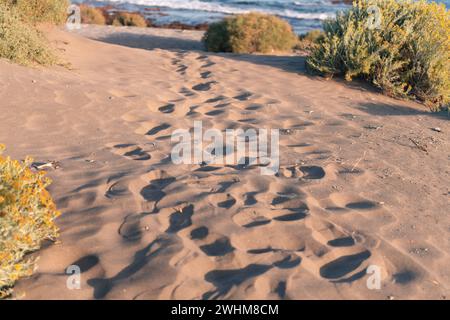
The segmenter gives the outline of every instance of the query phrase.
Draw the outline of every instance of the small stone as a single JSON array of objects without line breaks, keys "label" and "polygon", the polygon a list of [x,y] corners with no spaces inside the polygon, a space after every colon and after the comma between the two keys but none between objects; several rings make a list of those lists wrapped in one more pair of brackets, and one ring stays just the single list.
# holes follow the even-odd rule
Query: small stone
[{"label": "small stone", "polygon": [[288,169],[284,169],[283,172],[283,176],[287,178],[291,178],[293,175],[292,171]]},{"label": "small stone", "polygon": [[432,128],[432,130],[438,132],[442,132],[442,131],[440,127],[434,127],[436,128]]}]

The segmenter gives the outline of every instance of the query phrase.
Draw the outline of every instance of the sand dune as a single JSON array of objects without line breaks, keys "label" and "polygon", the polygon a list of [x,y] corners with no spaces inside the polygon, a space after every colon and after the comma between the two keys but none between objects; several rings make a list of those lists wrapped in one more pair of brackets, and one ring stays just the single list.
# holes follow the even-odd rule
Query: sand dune
[{"label": "sand dune", "polygon": [[[58,161],[60,168],[48,171],[54,181],[50,190],[63,214],[57,221],[61,229],[60,242],[40,250],[39,270],[30,278],[18,282],[15,292],[29,299],[373,299],[448,298],[450,289],[449,140],[450,126],[445,114],[432,114],[419,104],[391,99],[365,86],[311,77],[305,74],[301,56],[257,56],[204,53],[199,43],[201,33],[162,30],[103,27],[84,27],[77,35],[54,30],[49,37],[72,68],[30,69],[0,61],[0,120],[0,141],[8,146],[8,154],[19,159],[31,154],[38,161]],[[171,133],[178,128],[192,128],[194,120],[201,120],[206,128],[281,128],[280,142],[281,170],[277,176],[262,176],[256,167],[213,165],[174,165],[169,156],[172,148]],[[80,290],[67,290],[65,269],[75,263],[82,270]],[[366,268],[377,265],[382,273],[381,290],[368,290]],[[441,132],[430,130],[440,126]]]}]

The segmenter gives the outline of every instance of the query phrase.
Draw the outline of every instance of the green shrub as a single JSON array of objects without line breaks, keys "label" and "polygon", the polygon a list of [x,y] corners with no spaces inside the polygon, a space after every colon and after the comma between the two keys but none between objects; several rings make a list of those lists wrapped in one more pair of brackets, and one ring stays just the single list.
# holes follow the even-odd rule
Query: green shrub
[{"label": "green shrub", "polygon": [[[436,110],[449,104],[450,82],[450,16],[444,5],[422,1],[406,0],[402,1],[388,0],[359,0],[354,3],[352,8],[345,12],[338,14],[335,19],[328,20],[323,25],[325,32],[318,45],[307,59],[307,66],[311,69],[327,75],[344,75],[347,80],[357,77],[366,79],[382,89],[388,94],[405,97],[410,96],[419,99]],[[368,25],[372,18],[369,14],[372,5],[377,6],[381,15],[379,27],[372,28]]]},{"label": "green shrub", "polygon": [[295,49],[302,50],[306,50],[310,51],[311,50],[320,42],[324,35],[323,31],[319,30],[315,29],[317,30],[312,30],[308,32],[305,34],[299,36],[299,42],[295,45]]},{"label": "green shrub", "polygon": [[256,52],[267,53],[275,51],[290,51],[297,42],[297,38],[288,22],[274,16],[255,13],[249,13],[226,18],[219,22],[211,24],[203,37],[203,41],[208,51],[219,52],[252,53]]},{"label": "green shrub", "polygon": [[[24,259],[25,255],[40,248],[41,242],[46,239],[53,240],[57,237],[58,231],[53,221],[59,214],[51,197],[45,188],[50,184],[50,180],[44,177],[44,173],[30,171],[29,166],[32,160],[28,158],[23,162],[21,162],[0,156],[0,299],[10,295],[15,281],[22,277],[31,275],[34,269],[34,261],[30,259]],[[4,147],[0,146],[0,154]]]},{"label": "green shrub", "polygon": [[81,5],[80,8],[81,18],[81,22],[84,24],[90,24],[105,25],[106,21],[105,17],[103,13],[100,9],[93,7],[92,7],[85,5]]},{"label": "green shrub", "polygon": [[48,48],[46,41],[43,37],[40,32],[33,27],[21,20],[16,10],[0,3],[0,58],[5,58],[17,63],[25,65],[36,64],[53,64],[56,60]]},{"label": "green shrub", "polygon": [[125,12],[117,12],[113,20],[112,25],[117,26],[124,26],[143,27],[147,27],[147,22],[143,16],[137,13]]},{"label": "green shrub", "polygon": [[7,5],[15,7],[24,21],[35,23],[44,23],[61,24],[65,22],[67,18],[67,9],[69,5],[69,0],[0,0],[0,3],[6,3]]}]

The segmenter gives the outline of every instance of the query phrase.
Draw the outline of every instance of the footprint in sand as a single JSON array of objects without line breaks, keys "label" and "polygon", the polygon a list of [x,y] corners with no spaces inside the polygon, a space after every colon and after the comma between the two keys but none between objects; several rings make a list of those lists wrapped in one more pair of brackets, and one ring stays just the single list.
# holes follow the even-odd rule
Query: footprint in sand
[{"label": "footprint in sand", "polygon": [[166,232],[171,233],[176,233],[192,225],[192,221],[191,218],[193,216],[194,212],[194,206],[191,204],[171,214],[169,218],[169,226]]},{"label": "footprint in sand", "polygon": [[190,97],[195,95],[195,93],[188,89],[189,88],[184,87],[180,89],[179,93],[183,94],[186,97]]},{"label": "footprint in sand", "polygon": [[348,213],[346,212],[356,211],[358,212],[375,211],[381,208],[381,204],[377,202],[366,199],[355,195],[341,194],[337,193],[330,196],[331,202],[328,203],[332,204],[327,206],[324,209],[338,213],[339,212]]},{"label": "footprint in sand", "polygon": [[141,220],[149,214],[143,213],[140,214],[131,214],[126,216],[119,228],[118,232],[125,240],[130,241],[136,241],[142,238],[143,230],[146,230],[147,226],[141,226]]},{"label": "footprint in sand", "polygon": [[205,113],[205,115],[210,116],[217,116],[224,113],[225,111],[220,109],[218,110],[213,110]]},{"label": "footprint in sand", "polygon": [[201,68],[207,68],[212,66],[216,64],[217,63],[215,63],[211,61],[208,62],[201,66]]},{"label": "footprint in sand", "polygon": [[169,103],[169,104],[159,107],[158,110],[163,113],[173,113],[175,109],[175,104]]},{"label": "footprint in sand", "polygon": [[206,72],[202,72],[200,75],[202,79],[207,79],[211,77],[212,73],[213,72],[207,71]]},{"label": "footprint in sand", "polygon": [[131,159],[131,160],[144,161],[151,159],[151,155],[142,148],[134,144],[117,144],[112,147],[115,149],[115,153],[119,154],[124,157]]},{"label": "footprint in sand", "polygon": [[194,240],[199,240],[204,239],[208,236],[209,232],[209,230],[207,227],[201,226],[203,227],[199,227],[191,231],[190,236],[191,239]]},{"label": "footprint in sand", "polygon": [[[343,278],[354,271],[367,259],[371,256],[371,252],[367,250],[356,254],[344,256],[338,258],[324,265],[320,269],[320,274],[323,278],[331,280],[335,280],[340,279],[340,281],[344,281],[339,278]],[[350,280],[355,280],[355,278],[351,276]],[[363,274],[365,274],[365,270],[363,270]],[[347,281],[350,279],[346,279]],[[359,275],[359,273],[356,274]]]},{"label": "footprint in sand", "polygon": [[153,136],[158,134],[162,131],[169,129],[171,126],[170,124],[164,123],[162,124],[157,126],[149,130],[146,134],[147,135]]},{"label": "footprint in sand", "polygon": [[214,103],[222,101],[228,99],[226,96],[221,95],[213,98],[211,98],[205,101],[205,103]]},{"label": "footprint in sand", "polygon": [[226,295],[233,287],[236,287],[247,281],[256,277],[260,276],[270,270],[273,266],[269,265],[257,264],[251,264],[241,269],[219,270],[215,270],[208,272],[205,276],[205,280],[211,283],[215,288],[210,291],[205,293],[202,298],[205,299],[216,299]]},{"label": "footprint in sand", "polygon": [[240,101],[245,101],[249,100],[250,97],[253,96],[253,93],[249,92],[245,92],[241,94],[234,97],[233,98]]},{"label": "footprint in sand", "polygon": [[228,209],[232,207],[236,202],[236,201],[229,193],[227,196],[227,199],[218,203],[218,207]]},{"label": "footprint in sand", "polygon": [[212,242],[212,243],[200,246],[200,248],[206,255],[211,256],[223,256],[234,251],[235,250],[233,246],[231,245],[230,240],[226,237],[222,237]]},{"label": "footprint in sand", "polygon": [[158,212],[157,206],[158,202],[166,196],[166,192],[163,190],[177,180],[176,178],[169,175],[164,171],[158,170],[154,170],[156,171],[151,172],[152,177],[148,185],[144,187],[140,190],[140,194],[145,201],[150,202],[154,202],[154,208],[153,212]]},{"label": "footprint in sand", "polygon": [[304,174],[302,178],[305,179],[321,179],[325,177],[325,171],[322,167],[318,166],[304,166],[300,167],[300,169],[303,173]]},{"label": "footprint in sand", "polygon": [[211,81],[209,82],[198,84],[193,86],[192,89],[196,91],[208,91],[210,90],[212,85],[218,83],[215,81]]},{"label": "footprint in sand", "polygon": [[127,182],[123,180],[120,180],[110,185],[105,193],[105,197],[109,198],[110,199],[114,199],[127,196],[131,193],[128,187],[128,182]]}]

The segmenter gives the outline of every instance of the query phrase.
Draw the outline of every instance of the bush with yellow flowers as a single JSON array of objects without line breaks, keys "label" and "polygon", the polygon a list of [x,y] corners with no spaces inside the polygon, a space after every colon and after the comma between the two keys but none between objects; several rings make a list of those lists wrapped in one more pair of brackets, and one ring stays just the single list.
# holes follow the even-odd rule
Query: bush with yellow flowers
[{"label": "bush with yellow flowers", "polygon": [[450,14],[444,4],[438,4],[434,2],[406,0],[356,0],[350,9],[325,22],[323,35],[307,60],[307,66],[311,69],[328,76],[343,75],[348,80],[355,78],[366,79],[387,93],[396,96],[418,98],[433,109],[446,108],[450,102]]},{"label": "bush with yellow flowers", "polygon": [[217,52],[250,53],[266,53],[290,51],[298,41],[298,39],[288,22],[275,16],[271,15],[256,13],[246,13],[225,18],[221,21],[211,24],[205,34],[202,41],[208,51]]},{"label": "bush with yellow flowers", "polygon": [[[60,214],[46,188],[51,182],[43,172],[33,172],[30,167],[32,159],[28,158],[22,162],[5,157],[0,156],[0,298],[5,298],[11,294],[13,285],[19,278],[31,275],[35,267],[35,259],[26,258],[26,254],[39,249],[43,240],[55,240],[58,235],[58,230],[53,220]],[[5,147],[0,145],[0,155]]]}]

